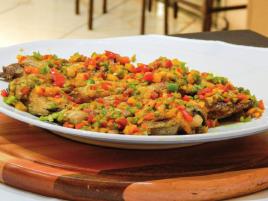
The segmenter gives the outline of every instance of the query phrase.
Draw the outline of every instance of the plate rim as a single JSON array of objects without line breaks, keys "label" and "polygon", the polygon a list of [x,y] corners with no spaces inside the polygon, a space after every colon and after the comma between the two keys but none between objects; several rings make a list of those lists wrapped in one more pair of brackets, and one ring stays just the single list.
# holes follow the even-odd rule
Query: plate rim
[{"label": "plate rim", "polygon": [[[66,128],[62,126],[40,121],[35,116],[28,113],[21,113],[21,111],[12,111],[14,108],[5,104],[1,97],[0,106],[0,112],[1,112],[10,117],[29,124],[49,130],[60,132],[71,135],[76,136],[97,140],[109,142],[119,142],[127,144],[157,144],[161,145],[168,144],[181,144],[198,143],[216,141],[242,137],[251,135],[262,132],[268,130],[268,118],[266,123],[258,126],[254,126],[238,130],[236,130],[235,134],[232,130],[226,131],[220,131],[201,134],[183,135],[176,135],[154,136],[130,135],[114,134],[89,131],[85,131],[76,129]],[[54,43],[61,42],[63,43],[84,41],[101,42],[116,40],[141,39],[151,38],[156,39],[164,39],[196,43],[230,46],[236,48],[245,48],[253,50],[257,49],[263,51],[267,51],[268,48],[255,47],[232,44],[220,41],[206,41],[198,39],[188,39],[170,36],[155,35],[137,36],[130,36],[110,38],[100,39],[64,39],[44,40],[22,43],[5,47],[0,48],[0,51],[4,51],[7,49],[21,48],[21,46],[26,46],[31,45],[35,46],[39,44],[50,43]],[[33,118],[26,117],[30,114]],[[252,120],[255,121],[260,121],[258,120]]]}]

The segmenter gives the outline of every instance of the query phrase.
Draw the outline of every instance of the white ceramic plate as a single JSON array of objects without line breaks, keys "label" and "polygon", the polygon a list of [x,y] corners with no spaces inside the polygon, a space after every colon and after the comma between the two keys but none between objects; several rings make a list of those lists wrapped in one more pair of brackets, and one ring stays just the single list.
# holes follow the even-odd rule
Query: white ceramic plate
[{"label": "white ceramic plate", "polygon": [[[264,99],[265,103],[268,99],[268,93],[265,89],[268,84],[268,64],[267,60],[268,52],[268,48],[257,48],[233,45],[225,43],[213,41],[203,41],[151,35],[97,40],[58,40],[42,41],[17,45],[0,49],[0,66],[16,62],[16,55],[22,52],[24,54],[30,54],[34,51],[39,51],[43,54],[50,53],[56,54],[61,57],[68,57],[76,52],[88,55],[94,52],[101,52],[105,50],[110,50],[125,55],[130,56],[136,53],[139,62],[148,62],[160,56],[164,56],[172,58],[178,58],[187,62],[190,67],[198,70],[212,72],[230,78],[234,84],[249,88],[259,98]],[[268,130],[268,112],[266,111],[262,118],[246,123],[237,123],[210,129],[207,134],[184,135],[170,136],[137,136],[99,133],[72,129],[40,121],[35,117],[29,114],[18,111],[4,103],[0,98],[0,112],[1,112],[13,118],[36,126],[50,130],[55,133],[71,139],[87,143],[112,147],[135,149],[162,149],[180,147],[207,142],[223,140],[247,136]],[[7,88],[7,83],[0,81],[0,89]]]}]

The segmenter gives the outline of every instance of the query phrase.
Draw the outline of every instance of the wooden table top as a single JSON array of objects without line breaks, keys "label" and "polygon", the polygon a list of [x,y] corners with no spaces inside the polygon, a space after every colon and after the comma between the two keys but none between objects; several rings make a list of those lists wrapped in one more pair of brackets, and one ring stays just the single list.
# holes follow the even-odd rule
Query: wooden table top
[{"label": "wooden table top", "polygon": [[[59,137],[45,130],[22,123],[0,114],[0,181],[11,186],[48,196],[80,201],[171,201],[188,201],[219,200],[241,196],[268,188],[268,134],[263,133],[258,135],[232,140],[204,144],[187,148],[158,151],[146,151],[124,150],[100,147],[83,144]],[[237,37],[242,36],[239,31]]]}]

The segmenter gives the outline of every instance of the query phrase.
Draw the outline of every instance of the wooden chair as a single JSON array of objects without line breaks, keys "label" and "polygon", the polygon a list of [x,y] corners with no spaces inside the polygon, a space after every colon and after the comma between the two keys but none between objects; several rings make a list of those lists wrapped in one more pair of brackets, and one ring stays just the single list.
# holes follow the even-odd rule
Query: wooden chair
[{"label": "wooden chair", "polygon": [[[169,12],[168,8],[170,5],[172,3],[174,11],[174,18],[177,18],[178,8],[179,8],[178,5],[175,0],[163,0],[164,4],[164,33],[167,35],[169,31],[169,23],[168,25],[169,17]],[[148,9],[149,13],[152,9],[153,0],[142,0],[142,7],[141,24],[141,33],[142,35],[145,34],[146,15],[146,7],[148,7]]]},{"label": "wooden chair", "polygon": [[[201,13],[199,14],[203,17],[202,30],[205,31],[210,31],[212,26],[212,16],[214,13],[218,13],[220,12],[247,8],[247,5],[245,4],[233,6],[223,6],[225,7],[218,6],[214,7],[214,1],[217,1],[215,0],[204,0],[199,4],[193,2],[195,1],[183,0],[164,0],[164,32],[167,36],[169,28],[168,20],[169,21],[168,17],[169,15],[168,11],[168,7],[172,4],[174,11],[174,18],[177,18],[179,9],[180,10],[180,5],[185,5]],[[152,4],[154,0],[143,0],[142,3],[141,34],[145,34],[145,30],[146,16],[145,17],[146,10],[146,6],[150,12],[152,8]]]},{"label": "wooden chair", "polygon": [[[89,0],[88,11],[88,26],[89,30],[92,30],[93,28],[93,21],[94,5],[94,0]],[[80,0],[75,0],[75,12],[78,16],[80,13]],[[107,13],[107,0],[103,0],[103,4],[102,9],[103,14]]]},{"label": "wooden chair", "polygon": [[182,5],[185,5],[190,7],[200,12],[203,18],[202,29],[204,31],[210,31],[212,26],[212,16],[214,13],[218,13],[220,12],[234,10],[243,9],[247,8],[247,6],[246,4],[231,6],[219,6],[219,5],[215,7],[214,3],[217,1],[219,2],[221,0],[203,0],[203,5],[197,4],[193,2],[195,1],[185,0],[177,0],[178,6],[179,8],[181,4]]}]

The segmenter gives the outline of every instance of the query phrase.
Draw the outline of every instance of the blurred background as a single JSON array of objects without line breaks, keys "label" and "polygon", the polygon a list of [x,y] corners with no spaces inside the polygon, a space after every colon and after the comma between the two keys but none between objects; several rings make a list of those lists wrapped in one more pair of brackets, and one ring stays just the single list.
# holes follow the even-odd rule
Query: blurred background
[{"label": "blurred background", "polygon": [[0,47],[30,41],[48,39],[85,38],[89,39],[145,34],[168,34],[189,33],[205,31],[238,30],[236,29],[251,29],[264,35],[268,35],[268,0],[0,0]]}]

